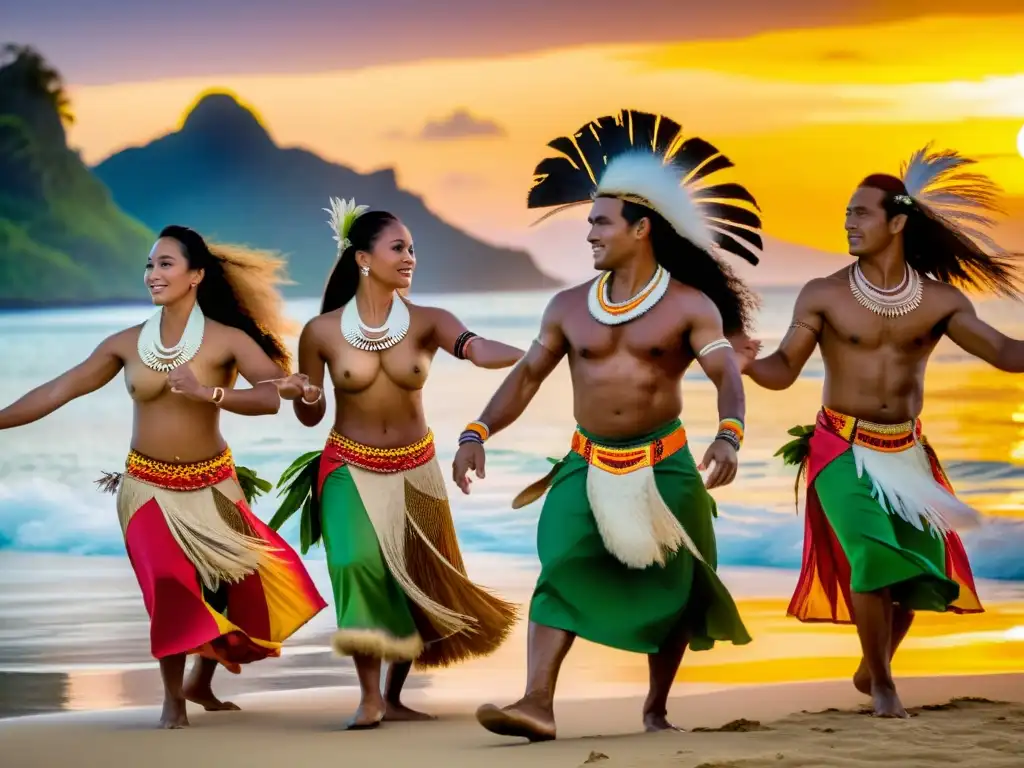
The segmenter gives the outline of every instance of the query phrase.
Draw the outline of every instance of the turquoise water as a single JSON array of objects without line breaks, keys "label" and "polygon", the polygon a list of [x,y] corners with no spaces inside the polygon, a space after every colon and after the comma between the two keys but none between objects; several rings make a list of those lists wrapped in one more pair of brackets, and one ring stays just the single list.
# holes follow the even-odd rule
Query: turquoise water
[{"label": "turquoise water", "polygon": [[[102,390],[73,402],[40,422],[0,434],[0,549],[28,552],[122,555],[123,545],[110,497],[100,494],[92,483],[103,470],[121,469],[131,433],[131,404],[120,376]],[[760,394],[748,384],[748,437],[737,482],[718,496],[724,514],[717,525],[722,562],[727,565],[793,568],[799,564],[802,520],[794,515],[791,472],[772,457],[788,426],[813,420],[822,372],[819,358],[813,357],[798,386],[759,405]],[[567,365],[561,365],[521,419],[489,444],[489,476],[467,498],[451,485],[459,535],[467,551],[534,558],[534,533],[539,504],[513,512],[508,503],[515,493],[548,470],[547,457],[563,454],[573,427]],[[0,383],[0,404],[5,404],[83,359],[105,336],[149,317],[151,306],[0,314],[0,358],[5,364]],[[450,466],[457,436],[466,422],[476,417],[505,374],[500,371],[482,371],[440,353],[425,389],[425,403],[443,467]],[[276,416],[251,418],[224,413],[222,428],[239,462],[255,469],[273,481],[296,455],[322,446],[327,427],[305,428],[286,407]],[[429,296],[429,302],[450,308],[475,332],[525,347],[535,336],[538,319],[551,293]],[[1024,461],[984,461],[964,444],[959,455],[942,455],[961,494],[1019,490],[1024,484]],[[1022,525],[1003,520],[997,535],[978,536],[977,574],[991,578],[1024,578]],[[695,452],[701,452],[717,426],[713,388],[696,366],[684,381],[684,417]],[[795,290],[775,289],[764,294],[758,326],[767,347],[772,347],[788,326]],[[1017,307],[995,303],[984,307],[988,317],[1002,329],[1024,335],[1024,315]],[[966,397],[975,402],[1004,395],[1006,385],[1019,385],[1020,377],[998,375],[974,384]],[[960,350],[950,344],[941,346],[933,359],[932,371],[959,370],[970,363]],[[316,312],[316,300],[290,301],[288,313],[303,323]],[[259,499],[255,511],[266,520],[274,513],[275,497]],[[943,434],[928,434],[941,445]]]}]

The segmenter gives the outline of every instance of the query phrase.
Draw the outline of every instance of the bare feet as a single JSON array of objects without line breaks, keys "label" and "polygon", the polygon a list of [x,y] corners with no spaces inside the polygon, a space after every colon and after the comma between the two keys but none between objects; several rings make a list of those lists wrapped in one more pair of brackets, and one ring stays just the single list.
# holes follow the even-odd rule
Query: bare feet
[{"label": "bare feet", "polygon": [[345,730],[365,730],[377,728],[385,717],[385,706],[383,701],[369,702],[360,702],[360,704],[354,716],[345,724]]},{"label": "bare feet", "polygon": [[186,712],[186,704],[185,699],[173,699],[165,698],[159,725],[160,729],[182,729],[190,726]]},{"label": "bare feet", "polygon": [[872,684],[871,691],[873,702],[873,715],[877,717],[890,718],[910,718],[901,702],[894,686],[882,686]]},{"label": "bare feet", "polygon": [[684,729],[675,726],[667,720],[667,715],[663,713],[661,714],[645,713],[643,717],[645,732],[651,733],[656,732],[671,731],[682,732]]},{"label": "bare feet", "polygon": [[237,711],[242,708],[232,702],[219,700],[208,686],[204,691],[190,686],[186,686],[183,690],[183,695],[187,701],[194,703],[203,707],[205,711]]},{"label": "bare feet", "polygon": [[862,657],[859,665],[853,677],[853,684],[857,691],[869,696],[871,695],[871,688],[872,678],[865,659]]},{"label": "bare feet", "polygon": [[553,740],[557,737],[553,712],[550,707],[531,701],[529,697],[525,697],[514,704],[504,708],[499,708],[492,704],[485,704],[478,709],[476,715],[478,722],[486,729],[498,735],[523,737],[532,742]]},{"label": "bare feet", "polygon": [[398,722],[410,722],[429,721],[436,720],[435,716],[409,708],[400,702],[392,702],[388,701],[385,705],[385,709],[384,720]]}]

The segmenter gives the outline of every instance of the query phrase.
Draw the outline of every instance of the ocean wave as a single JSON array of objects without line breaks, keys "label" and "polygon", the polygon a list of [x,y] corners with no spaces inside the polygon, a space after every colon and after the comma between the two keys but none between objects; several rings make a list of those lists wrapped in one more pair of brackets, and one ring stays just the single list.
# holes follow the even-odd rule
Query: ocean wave
[{"label": "ocean wave", "polygon": [[[0,549],[30,552],[87,555],[124,555],[124,546],[112,498],[89,489],[83,492],[64,484],[40,478],[0,483]],[[800,567],[804,518],[793,511],[723,503],[715,525],[720,565],[793,569]],[[495,480],[468,497],[459,496],[454,515],[460,540],[466,553],[489,553],[536,558],[536,526],[540,503],[518,510],[509,509],[508,500],[520,486],[515,479]],[[988,517],[985,526],[962,535],[977,577],[1000,580],[1024,580],[1024,521]],[[287,523],[281,533],[294,546],[298,541],[298,517]],[[263,519],[270,519],[276,499],[256,503],[255,512]],[[317,546],[308,553],[307,559],[323,559],[323,550]],[[541,470],[551,465],[535,457],[530,469]]]}]

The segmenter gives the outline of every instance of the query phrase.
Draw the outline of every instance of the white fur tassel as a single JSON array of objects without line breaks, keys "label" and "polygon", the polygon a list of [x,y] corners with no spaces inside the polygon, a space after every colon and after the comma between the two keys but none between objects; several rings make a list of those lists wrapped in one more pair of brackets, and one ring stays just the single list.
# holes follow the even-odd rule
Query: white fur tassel
[{"label": "white fur tassel", "polygon": [[853,450],[858,476],[867,476],[872,485],[872,493],[886,512],[897,516],[924,532],[926,523],[935,537],[952,529],[962,530],[979,526],[981,521],[980,514],[951,494],[934,479],[928,457],[923,447],[915,442],[909,449],[894,453],[876,451],[864,446],[854,445]]},{"label": "white fur tassel", "polygon": [[693,541],[667,506],[658,491],[653,468],[647,467],[620,475],[613,474],[592,465],[588,467],[587,494],[597,526],[606,549],[619,561],[631,568],[641,569],[656,565],[665,565],[668,555],[683,546],[698,560],[704,561]]},{"label": "white fur tassel", "polygon": [[649,201],[651,207],[663,216],[678,234],[709,253],[716,243],[700,210],[683,184],[682,172],[674,166],[664,163],[662,159],[648,152],[634,151],[617,156],[609,162],[599,182],[596,195],[630,196],[635,195]]}]

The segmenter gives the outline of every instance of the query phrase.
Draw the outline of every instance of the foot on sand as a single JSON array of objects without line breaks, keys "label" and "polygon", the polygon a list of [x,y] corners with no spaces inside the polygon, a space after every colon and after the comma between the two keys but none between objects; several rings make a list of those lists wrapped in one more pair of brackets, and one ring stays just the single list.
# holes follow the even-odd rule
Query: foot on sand
[{"label": "foot on sand", "polygon": [[557,737],[553,713],[550,709],[536,705],[524,698],[514,704],[504,708],[499,708],[492,704],[485,704],[478,709],[476,715],[478,721],[485,729],[499,735],[523,737],[532,742],[553,740]]},{"label": "foot on sand", "polygon": [[377,728],[381,723],[385,716],[385,707],[382,702],[373,704],[361,703],[353,717],[345,723],[345,730],[365,730]]},{"label": "foot on sand", "polygon": [[909,718],[908,714],[904,708],[897,694],[894,686],[882,686],[872,685],[871,693],[873,701],[873,716],[885,718]]},{"label": "foot on sand", "polygon": [[643,720],[645,731],[649,733],[671,731],[680,732],[685,730],[675,726],[667,720],[666,714],[662,714],[644,713]]},{"label": "foot on sand", "polygon": [[186,712],[186,703],[184,698],[180,699],[165,699],[159,724],[160,729],[182,729],[190,726]]},{"label": "foot on sand", "polygon": [[865,695],[871,696],[871,675],[867,667],[866,661],[862,658],[860,664],[853,677],[853,685],[858,691]]},{"label": "foot on sand", "polygon": [[415,722],[436,720],[435,716],[409,708],[400,702],[393,702],[387,701],[385,707],[384,720],[398,722]]},{"label": "foot on sand", "polygon": [[204,690],[187,687],[183,692],[186,700],[201,706],[207,711],[237,711],[242,708],[232,702],[219,700],[209,687]]}]

